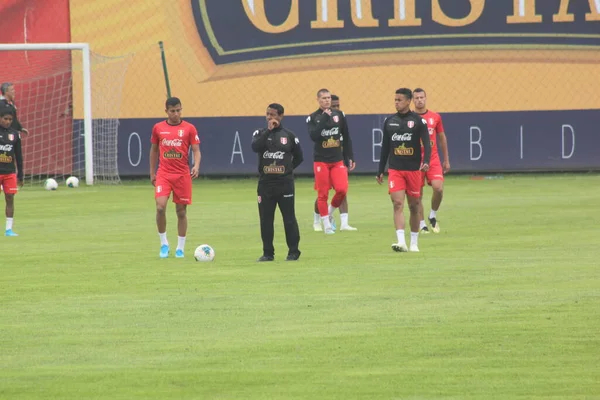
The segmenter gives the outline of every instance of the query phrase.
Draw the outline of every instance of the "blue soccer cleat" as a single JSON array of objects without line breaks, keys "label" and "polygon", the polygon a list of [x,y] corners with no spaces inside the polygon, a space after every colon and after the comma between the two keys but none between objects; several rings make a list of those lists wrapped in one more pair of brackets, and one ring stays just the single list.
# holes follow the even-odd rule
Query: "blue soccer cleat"
[{"label": "blue soccer cleat", "polygon": [[176,258],[184,258],[184,251],[181,249],[177,249],[175,255]]},{"label": "blue soccer cleat", "polygon": [[5,236],[9,237],[13,237],[20,236],[16,233],[12,231],[14,230],[11,229],[9,229],[5,231]]},{"label": "blue soccer cleat", "polygon": [[335,232],[337,228],[335,220],[333,216],[329,216],[329,218],[332,230]]},{"label": "blue soccer cleat", "polygon": [[170,250],[168,245],[162,245],[160,249],[160,255],[159,253],[160,258],[167,258],[169,255],[169,250]]}]

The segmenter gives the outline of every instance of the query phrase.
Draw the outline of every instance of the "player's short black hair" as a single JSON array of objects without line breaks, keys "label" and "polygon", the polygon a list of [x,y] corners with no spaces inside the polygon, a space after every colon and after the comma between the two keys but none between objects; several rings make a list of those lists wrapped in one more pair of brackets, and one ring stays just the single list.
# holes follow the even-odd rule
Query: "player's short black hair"
[{"label": "player's short black hair", "polygon": [[406,88],[399,88],[401,89],[397,89],[395,93],[404,95],[406,99],[411,100],[412,100],[413,96],[412,92],[410,89]]},{"label": "player's short black hair", "polygon": [[0,85],[0,91],[2,95],[6,94],[6,93],[11,86],[13,86],[13,83],[9,82],[5,82]]},{"label": "player's short black hair", "polygon": [[426,91],[424,89],[420,88],[417,88],[413,90],[413,94],[416,93],[424,93],[426,96]]},{"label": "player's short black hair", "polygon": [[0,108],[0,117],[4,117],[6,115],[10,115],[14,117],[14,114],[13,109],[7,106],[3,106],[1,107]]},{"label": "player's short black hair", "polygon": [[317,93],[317,98],[321,97],[321,94],[328,92],[331,92],[328,89],[324,88],[320,89]]},{"label": "player's short black hair", "polygon": [[284,108],[281,104],[275,103],[271,103],[273,104],[269,104],[268,107],[269,108],[276,110],[278,114],[280,116],[284,114]]},{"label": "player's short black hair", "polygon": [[182,104],[179,98],[175,97],[171,97],[167,99],[165,103],[165,108],[167,109],[170,107],[174,107]]},{"label": "player's short black hair", "polygon": [[332,94],[331,97],[332,101],[339,101],[339,96],[338,96],[334,94]]}]

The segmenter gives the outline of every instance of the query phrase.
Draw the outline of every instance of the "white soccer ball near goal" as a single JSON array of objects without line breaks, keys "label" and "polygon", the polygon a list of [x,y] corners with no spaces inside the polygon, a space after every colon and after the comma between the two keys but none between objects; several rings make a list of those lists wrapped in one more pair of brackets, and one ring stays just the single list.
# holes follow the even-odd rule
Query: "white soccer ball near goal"
[{"label": "white soccer ball near goal", "polygon": [[57,181],[51,178],[48,178],[44,183],[44,188],[47,190],[55,190],[58,188],[58,184]]},{"label": "white soccer ball near goal", "polygon": [[213,261],[215,256],[215,252],[214,250],[210,245],[206,244],[201,244],[203,245],[198,246],[195,251],[194,253],[194,257],[196,261]]},{"label": "white soccer ball near goal", "polygon": [[72,176],[66,179],[66,186],[70,188],[77,188],[79,185],[79,179],[76,177]]}]

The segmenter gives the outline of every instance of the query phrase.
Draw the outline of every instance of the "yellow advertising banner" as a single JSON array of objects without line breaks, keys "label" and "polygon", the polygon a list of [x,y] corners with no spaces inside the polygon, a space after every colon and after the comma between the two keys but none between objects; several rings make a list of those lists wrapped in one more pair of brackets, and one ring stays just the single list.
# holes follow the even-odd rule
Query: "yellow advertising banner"
[{"label": "yellow advertising banner", "polygon": [[71,41],[90,42],[93,52],[106,56],[131,55],[122,88],[110,87],[110,77],[96,79],[94,90],[109,90],[122,97],[120,118],[153,118],[163,115],[166,86],[158,41],[164,42],[168,75],[172,94],[182,99],[185,115],[203,117],[262,115],[267,104],[278,101],[286,107],[286,114],[305,115],[316,109],[315,94],[324,87],[341,96],[343,111],[353,114],[384,114],[393,112],[393,93],[399,87],[423,87],[428,91],[431,108],[441,112],[469,112],[586,109],[600,109],[600,6],[596,0],[573,2],[566,0],[551,3],[531,0],[470,0],[462,7],[448,7],[449,2],[441,0],[422,1],[318,0],[147,0],[140,1],[110,0],[98,2],[71,0]]}]

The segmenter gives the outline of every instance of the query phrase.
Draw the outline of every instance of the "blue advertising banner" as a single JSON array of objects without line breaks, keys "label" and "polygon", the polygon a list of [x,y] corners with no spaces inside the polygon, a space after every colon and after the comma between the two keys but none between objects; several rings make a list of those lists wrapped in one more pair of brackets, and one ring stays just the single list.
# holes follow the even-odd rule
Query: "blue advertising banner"
[{"label": "blue advertising banner", "polygon": [[[600,169],[600,110],[573,110],[565,111],[471,113],[452,113],[442,115],[448,141],[452,170],[458,172],[543,171],[588,170]],[[265,126],[265,117],[217,117],[213,118],[191,118],[186,120],[196,125],[201,141],[202,160],[201,175],[248,175],[257,174],[257,155],[251,151],[251,139],[254,131]],[[125,119],[120,121],[118,140],[118,156],[119,172],[121,176],[148,176],[150,137],[153,125],[160,120],[152,119]],[[382,136],[381,127],[386,115],[349,115],[348,119],[357,166],[354,172],[375,174],[378,166]],[[300,140],[306,160],[298,169],[299,173],[312,174],[312,164],[313,144],[308,135],[304,116],[287,116],[283,121],[283,125],[294,131]]]}]

